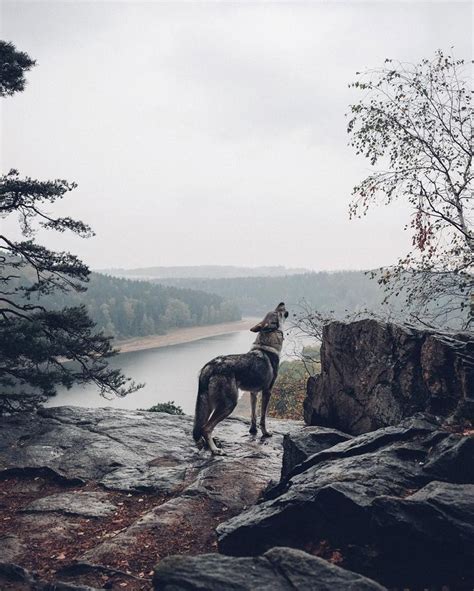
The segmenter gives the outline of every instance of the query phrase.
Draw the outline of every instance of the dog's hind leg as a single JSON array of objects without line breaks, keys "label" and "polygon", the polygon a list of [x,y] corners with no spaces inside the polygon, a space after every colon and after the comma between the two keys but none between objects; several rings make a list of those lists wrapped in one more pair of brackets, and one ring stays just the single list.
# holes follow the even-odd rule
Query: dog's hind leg
[{"label": "dog's hind leg", "polygon": [[256,392],[250,392],[251,402],[251,427],[250,425],[249,433],[255,435],[257,432],[257,399],[258,393]]},{"label": "dog's hind leg", "polygon": [[196,407],[194,419],[193,433],[193,437],[199,449],[200,449],[205,445],[205,441],[203,437],[203,427],[208,420],[214,409],[210,407],[209,393],[208,389],[209,385],[209,378],[206,374],[206,366],[201,372],[199,379],[199,385],[196,403]]},{"label": "dog's hind leg", "polygon": [[268,406],[270,400],[271,394],[271,390],[263,390],[262,392],[261,409],[260,426],[262,433],[263,437],[271,437],[272,433],[266,429],[266,417]]},{"label": "dog's hind leg", "polygon": [[219,422],[223,420],[231,414],[237,404],[238,398],[238,390],[234,378],[223,377],[213,378],[210,388],[211,397],[214,401],[215,408],[214,412],[203,428],[203,435],[211,451],[215,455],[222,455],[223,451],[217,447],[215,442],[212,436],[212,432]]}]

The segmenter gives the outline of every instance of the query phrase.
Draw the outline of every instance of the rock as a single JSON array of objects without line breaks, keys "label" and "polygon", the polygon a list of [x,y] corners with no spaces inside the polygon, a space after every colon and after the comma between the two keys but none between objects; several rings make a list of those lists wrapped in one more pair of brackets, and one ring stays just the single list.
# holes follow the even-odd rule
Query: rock
[{"label": "rock", "polygon": [[160,478],[156,478],[161,466],[166,467],[169,478],[171,467],[176,467],[176,474],[171,483],[167,478],[164,492],[170,492],[170,488],[178,489],[183,483],[183,465],[196,458],[196,449],[190,442],[191,418],[158,413],[65,407],[39,409],[37,415],[24,415],[20,417],[5,417],[2,421],[4,427],[0,436],[0,470],[48,471],[69,482],[93,480],[105,486],[119,490],[140,490],[150,487],[150,480],[155,482],[155,491],[160,490]]},{"label": "rock", "polygon": [[294,467],[306,460],[311,456],[340,442],[348,440],[351,436],[336,430],[322,427],[306,427],[300,431],[285,435],[283,441],[283,460],[281,477],[285,478],[288,473],[292,471]]},{"label": "rock", "polygon": [[432,452],[429,460],[424,467],[425,471],[434,477],[456,483],[470,483],[474,482],[474,437],[470,436],[463,436],[452,434],[439,444]]},{"label": "rock", "polygon": [[[247,589],[259,581],[258,589],[364,588],[366,576],[390,587],[428,587],[442,584],[454,589],[472,588],[474,582],[473,437],[444,428],[442,418],[422,413],[405,419],[400,424],[352,437],[331,428],[302,426],[299,422],[273,421],[274,438],[258,440],[248,434],[248,422],[231,418],[218,425],[218,435],[227,454],[216,458],[192,445],[192,417],[132,411],[61,407],[41,410],[38,414],[0,418],[0,507],[4,549],[11,553],[5,558],[29,569],[20,583],[10,583],[0,569],[0,588],[20,590],[73,589],[75,585],[119,588],[124,583],[152,584],[146,579],[154,563],[172,554],[205,554],[196,558],[174,558],[160,562],[155,575],[156,588],[222,588],[223,577],[237,589]],[[268,484],[280,478],[284,433],[286,458],[283,479],[270,489]],[[216,526],[220,551],[232,556],[207,556],[216,549]],[[291,546],[294,550],[270,550],[276,546]],[[43,582],[53,572],[59,581]],[[10,578],[17,572],[10,564]],[[335,562],[346,571],[328,564]]]},{"label": "rock", "polygon": [[[191,474],[210,462],[212,458],[208,452],[198,450],[191,439],[193,417],[141,411],[127,411],[115,409],[90,409],[78,407],[41,408],[37,414],[25,414],[18,416],[2,417],[0,435],[0,474],[23,474],[51,476],[62,482],[74,484],[92,480],[110,489],[125,491],[151,491],[158,493],[171,494],[181,489]],[[247,423],[238,419],[230,419],[217,429],[222,431],[224,444],[228,453],[225,462],[255,458],[256,465],[272,456],[272,467],[281,461],[281,431],[295,430],[299,425],[296,421],[278,422],[276,439],[259,442],[246,435]]]},{"label": "rock", "polygon": [[221,591],[226,588],[241,591],[253,591],[257,589],[264,591],[370,591],[383,591],[383,587],[373,581],[352,572],[345,570],[304,552],[288,548],[274,548],[262,556],[250,558],[236,558],[210,554],[193,557],[173,556],[164,560],[156,567],[153,579],[154,587],[157,591]]},{"label": "rock", "polygon": [[[406,498],[380,497],[373,501],[373,533],[381,552],[385,576],[394,578],[404,574],[415,584],[425,585],[426,576],[422,569],[423,565],[429,565],[437,571],[438,581],[448,583],[455,580],[458,587],[471,588],[474,581],[474,484],[457,484],[433,481],[412,495]],[[389,557],[396,557],[396,565]]]},{"label": "rock", "polygon": [[[458,564],[454,543],[448,548],[443,561],[438,560],[436,539],[429,533],[436,530],[441,519],[433,508],[442,496],[435,499],[412,494],[437,480],[432,471],[432,461],[461,447],[460,440],[441,428],[437,419],[425,415],[406,419],[399,426],[387,427],[343,442],[312,456],[294,468],[278,486],[267,493],[264,501],[218,526],[219,551],[231,555],[258,555],[274,546],[288,546],[317,552],[326,544],[340,552],[343,558],[341,565],[392,586],[410,587],[415,581],[426,586],[440,582],[453,585],[464,583],[461,570],[452,568],[449,578],[444,578],[443,564]],[[416,541],[423,550],[416,565],[410,562],[412,569],[404,569],[403,552],[395,551],[383,543],[383,508],[391,503],[405,503],[407,497],[414,499],[429,522]],[[467,543],[472,531],[470,500],[465,507],[461,502],[453,505],[453,512],[459,517],[448,520],[451,528],[450,536],[454,540],[456,536],[472,549],[474,537]],[[469,475],[471,457],[458,453],[459,463],[457,469]],[[451,494],[461,501],[467,490],[459,484],[451,484]],[[465,561],[471,556],[471,549],[458,553]],[[418,581],[419,572],[425,579]],[[405,534],[410,535],[408,525]]]},{"label": "rock", "polygon": [[[280,480],[283,434],[301,429],[303,423],[295,421],[271,421],[274,437],[267,439],[257,439],[248,433],[249,423],[239,419],[229,419],[218,425],[217,434],[227,455],[215,458],[206,450],[198,450],[192,438],[193,417],[112,409],[89,409],[77,407],[42,408],[38,413],[0,417],[0,491],[12,492],[26,499],[13,516],[8,512],[10,526],[23,546],[13,559],[29,569],[51,561],[49,572],[64,567],[69,559],[92,566],[124,570],[122,564],[136,565],[135,575],[149,572],[157,557],[179,552],[211,552],[216,546],[215,525],[255,504],[270,482]],[[73,574],[72,581],[85,584],[98,583],[99,569],[85,574]],[[77,548],[76,553],[67,552],[67,559],[55,559],[63,548]],[[35,559],[39,554],[37,548],[44,550],[41,558]],[[0,504],[0,512],[9,506]]]},{"label": "rock", "polygon": [[[215,544],[215,526],[223,519],[255,504],[267,486],[270,480],[278,478],[280,472],[282,435],[278,433],[280,428],[275,424],[271,426],[276,430],[276,434],[263,445],[256,444],[247,434],[248,426],[241,421],[232,420],[225,424],[218,434],[229,456],[211,457],[208,452],[200,452],[204,460],[199,466],[199,470],[194,469],[193,477],[181,492],[145,514],[127,529],[82,555],[81,559],[94,563],[102,563],[110,554],[127,556],[128,549],[136,546],[137,541],[149,532],[158,543],[156,550],[160,555],[168,555],[171,551],[179,552],[183,544],[190,544],[199,551],[212,548]],[[250,447],[246,446],[245,439],[251,443]]]},{"label": "rock", "polygon": [[20,539],[17,535],[13,534],[6,534],[1,536],[0,537],[0,555],[3,561],[10,562],[14,561],[23,553],[25,549]]},{"label": "rock", "polygon": [[111,514],[116,510],[116,506],[107,501],[105,493],[91,492],[75,492],[73,493],[60,493],[40,498],[27,505],[23,510],[25,512],[56,512],[87,517],[105,517]]},{"label": "rock", "polygon": [[79,585],[58,581],[52,583],[42,580],[36,575],[17,565],[12,563],[0,562],[0,589],[3,591],[100,591],[89,586]]},{"label": "rock", "polygon": [[321,350],[321,375],[308,379],[307,395],[304,405],[304,416],[307,424],[331,427],[353,434],[359,434],[397,423],[407,417],[422,411],[444,416],[456,415],[474,419],[474,337],[470,332],[451,336],[407,328],[374,320],[363,320],[351,323],[333,322],[324,327]]}]

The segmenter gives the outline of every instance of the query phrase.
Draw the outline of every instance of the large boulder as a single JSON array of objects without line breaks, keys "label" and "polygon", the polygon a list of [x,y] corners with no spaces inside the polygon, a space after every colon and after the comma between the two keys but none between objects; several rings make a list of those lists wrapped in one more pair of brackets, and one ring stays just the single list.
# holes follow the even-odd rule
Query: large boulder
[{"label": "large boulder", "polygon": [[359,434],[397,423],[419,411],[423,411],[445,416],[456,415],[474,418],[474,335],[466,333],[450,336],[367,319],[351,323],[333,322],[324,327],[321,350],[321,374],[310,378],[307,385],[307,397],[304,404],[304,416],[307,424],[331,427],[353,434]]},{"label": "large boulder", "polygon": [[173,556],[164,560],[156,567],[153,582],[156,591],[221,591],[225,589],[231,589],[235,591],[306,591],[384,591],[382,586],[356,573],[342,569],[326,561],[301,551],[288,548],[274,548],[261,556],[248,558],[236,558],[210,554],[193,557]]},{"label": "large boulder", "polygon": [[450,584],[455,588],[474,583],[474,482],[472,478],[473,453],[472,437],[445,431],[435,417],[415,415],[399,424],[355,437],[309,457],[296,467],[275,487],[267,492],[264,501],[217,527],[220,552],[232,555],[258,555],[274,546],[289,546],[309,551],[326,558],[337,554],[341,559],[340,565],[391,586],[410,587],[414,585]]}]

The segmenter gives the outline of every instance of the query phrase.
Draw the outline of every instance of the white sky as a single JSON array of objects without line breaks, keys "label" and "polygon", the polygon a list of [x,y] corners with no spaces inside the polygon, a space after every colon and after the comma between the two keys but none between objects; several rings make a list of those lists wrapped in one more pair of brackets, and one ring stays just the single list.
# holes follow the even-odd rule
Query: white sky
[{"label": "white sky", "polygon": [[[52,247],[71,250],[94,268],[199,264],[280,265],[327,269],[367,268],[391,263],[409,247],[409,236],[402,231],[408,214],[402,205],[375,208],[365,220],[349,221],[347,212],[351,188],[369,171],[368,163],[347,148],[345,111],[358,94],[347,87],[358,71],[382,65],[386,57],[414,62],[454,46],[455,56],[472,59],[471,2],[308,2],[304,3],[210,2],[1,2],[1,36],[39,62],[29,74],[25,92],[1,101],[2,137],[0,164],[3,172],[16,167],[22,174],[42,179],[65,178],[80,185],[55,211],[82,219],[93,226],[98,236],[88,241],[65,235],[39,234],[40,241]],[[0,222],[13,233],[14,220]]]}]

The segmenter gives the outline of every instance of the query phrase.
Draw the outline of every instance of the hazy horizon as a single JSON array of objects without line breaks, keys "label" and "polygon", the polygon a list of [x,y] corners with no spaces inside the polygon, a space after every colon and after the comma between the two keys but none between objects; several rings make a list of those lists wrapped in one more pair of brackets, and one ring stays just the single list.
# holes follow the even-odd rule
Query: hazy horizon
[{"label": "hazy horizon", "polygon": [[[317,269],[302,267],[290,267],[279,265],[227,265],[200,264],[196,265],[154,265],[135,267],[107,267],[103,268],[95,267],[91,268],[94,272],[121,271],[138,271],[156,269],[197,269],[204,268],[227,269],[246,269],[253,270],[262,269],[275,270],[280,269],[286,271],[291,271],[296,273],[319,272]],[[354,271],[364,271],[365,269],[328,269],[324,272]]]},{"label": "hazy horizon", "polygon": [[[401,230],[408,219],[408,209],[400,204],[373,209],[364,220],[348,220],[348,206],[351,188],[366,175],[370,165],[347,146],[345,111],[359,95],[347,86],[359,71],[380,66],[387,57],[413,62],[454,46],[456,57],[471,59],[472,20],[470,2],[376,2],[292,3],[30,2],[1,0],[1,36],[39,62],[27,76],[28,84],[24,92],[1,101],[2,138],[0,160],[3,173],[17,167],[22,175],[40,179],[64,178],[78,183],[78,188],[52,211],[90,222],[98,236],[85,241],[69,235],[38,234],[38,241],[56,249],[70,250],[95,269],[211,265],[304,267],[316,271],[361,270],[392,264],[410,248],[410,236]],[[1,222],[13,237],[16,219]]]}]

